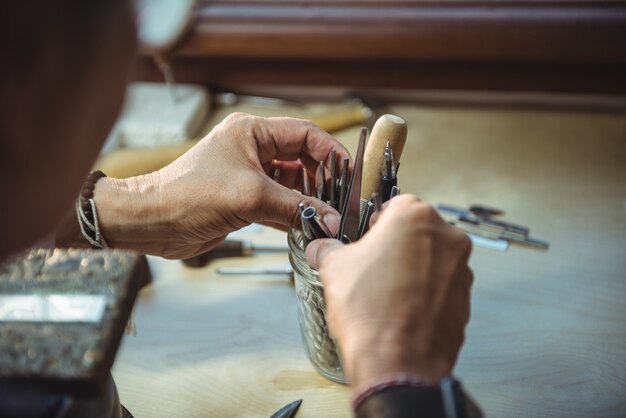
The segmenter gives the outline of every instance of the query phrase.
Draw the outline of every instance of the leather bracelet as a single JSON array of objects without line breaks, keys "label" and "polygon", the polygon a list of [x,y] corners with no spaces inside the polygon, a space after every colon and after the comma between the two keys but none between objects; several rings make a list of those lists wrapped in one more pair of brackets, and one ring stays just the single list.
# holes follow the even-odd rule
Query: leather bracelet
[{"label": "leather bracelet", "polygon": [[101,170],[91,171],[88,176],[81,190],[80,195],[76,202],[76,208],[77,216],[81,233],[90,244],[92,248],[107,248],[108,246],[103,236],[100,231],[99,224],[95,202],[93,199],[93,195],[96,183],[101,178],[106,176]]}]

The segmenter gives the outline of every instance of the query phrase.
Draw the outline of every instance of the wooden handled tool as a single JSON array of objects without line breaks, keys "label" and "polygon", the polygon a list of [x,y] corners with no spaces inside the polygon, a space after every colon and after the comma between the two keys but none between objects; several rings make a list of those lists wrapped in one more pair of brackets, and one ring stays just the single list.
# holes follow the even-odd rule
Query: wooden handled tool
[{"label": "wooden handled tool", "polygon": [[[191,140],[180,143],[149,148],[131,148],[115,150],[99,158],[94,168],[101,170],[111,177],[124,178],[149,173],[167,165],[182,155],[198,142],[198,140]],[[362,103],[353,103],[344,108],[317,115],[313,115],[308,118],[329,133],[357,124],[364,124],[372,114],[372,110]]]},{"label": "wooden handled tool", "polygon": [[380,182],[383,159],[386,144],[389,142],[391,148],[396,162],[399,161],[406,141],[407,133],[407,126],[405,121],[398,116],[390,114],[385,114],[376,121],[368,141],[364,156],[361,192],[361,205],[362,209],[371,196],[373,192],[380,192]]}]

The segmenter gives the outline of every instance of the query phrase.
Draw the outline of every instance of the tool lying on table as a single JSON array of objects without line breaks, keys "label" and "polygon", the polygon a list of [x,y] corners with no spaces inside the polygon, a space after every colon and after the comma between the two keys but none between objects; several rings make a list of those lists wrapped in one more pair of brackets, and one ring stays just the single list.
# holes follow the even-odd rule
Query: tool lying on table
[{"label": "tool lying on table", "polygon": [[290,418],[294,417],[298,409],[302,402],[302,399],[293,402],[287,405],[280,409],[269,418]]},{"label": "tool lying on table", "polygon": [[243,276],[252,275],[265,275],[278,276],[285,275],[293,280],[293,269],[291,266],[287,266],[283,268],[279,268],[239,267],[221,267],[216,269],[216,274],[227,275],[245,275]]},{"label": "tool lying on table", "polygon": [[445,204],[440,204],[436,207],[442,214],[454,217],[450,223],[458,227],[468,233],[494,240],[505,240],[511,243],[523,245],[539,249],[545,250],[549,248],[549,243],[545,241],[536,239],[529,237],[530,228],[520,225],[494,219],[491,217],[503,215],[504,211],[480,205],[472,205],[469,209],[465,209]]},{"label": "tool lying on table", "polygon": [[202,267],[206,265],[211,261],[220,258],[251,256],[257,253],[286,253],[289,249],[286,244],[257,245],[247,241],[229,240],[227,239],[212,249],[206,252],[182,261],[186,266],[193,267]]}]

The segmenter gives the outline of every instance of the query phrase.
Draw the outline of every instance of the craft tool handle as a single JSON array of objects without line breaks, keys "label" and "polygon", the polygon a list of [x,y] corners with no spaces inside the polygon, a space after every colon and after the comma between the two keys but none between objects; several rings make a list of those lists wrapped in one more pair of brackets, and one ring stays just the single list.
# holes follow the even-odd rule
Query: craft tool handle
[{"label": "craft tool handle", "polygon": [[385,114],[378,119],[375,124],[370,135],[364,156],[361,192],[360,196],[363,206],[374,192],[380,192],[381,180],[381,172],[383,164],[383,156],[385,151],[385,147],[388,141],[393,152],[396,162],[400,160],[407,136],[407,126],[405,121],[401,117],[390,114]]}]

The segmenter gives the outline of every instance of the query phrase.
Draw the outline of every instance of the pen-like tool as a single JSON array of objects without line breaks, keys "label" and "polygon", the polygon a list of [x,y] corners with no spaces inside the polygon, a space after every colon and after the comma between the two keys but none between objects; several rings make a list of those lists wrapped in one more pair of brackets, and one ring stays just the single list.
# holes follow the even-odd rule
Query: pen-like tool
[{"label": "pen-like tool", "polygon": [[306,168],[302,168],[302,178],[301,189],[301,193],[306,196],[311,196],[310,184],[308,174],[306,170]]},{"label": "pen-like tool", "polygon": [[301,213],[301,219],[303,227],[303,231],[309,240],[310,241],[317,239],[326,238],[331,238],[332,236],[330,232],[328,227],[326,226],[318,215],[316,209],[311,206],[304,209]]},{"label": "pen-like tool", "polygon": [[336,155],[336,151],[334,148],[331,150],[330,159],[331,159],[330,164],[330,189],[329,194],[330,204],[333,208],[337,209],[337,195],[336,197],[337,189],[337,174]]},{"label": "pen-like tool", "polygon": [[347,194],[348,188],[348,178],[349,174],[348,170],[349,166],[349,158],[345,157],[343,160],[342,170],[339,182],[339,187],[338,208],[337,208],[340,213],[343,213],[343,210]]},{"label": "pen-like tool", "polygon": [[384,153],[382,171],[381,169],[380,189],[381,197],[384,202],[388,201],[391,197],[391,193],[392,187],[397,186],[396,168],[393,156],[393,151],[391,147],[389,142],[387,142]]},{"label": "pen-like tool", "polygon": [[345,235],[353,243],[357,238],[360,216],[360,206],[361,184],[363,169],[363,160],[367,135],[367,128],[362,128],[360,132],[357,151],[354,162],[354,166],[349,185],[345,203],[342,211],[339,232],[339,236],[342,240]]},{"label": "pen-like tool", "polygon": [[360,239],[369,229],[369,225],[371,217],[374,212],[374,204],[370,199],[365,206],[361,216],[357,238]]},{"label": "pen-like tool", "polygon": [[319,200],[326,201],[326,180],[324,163],[319,161],[319,164],[316,176],[316,196]]}]

